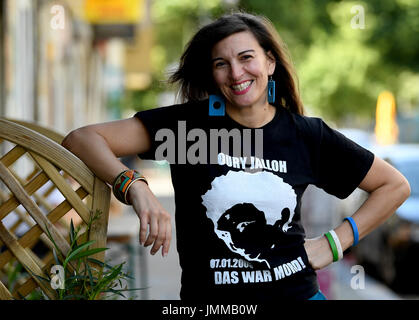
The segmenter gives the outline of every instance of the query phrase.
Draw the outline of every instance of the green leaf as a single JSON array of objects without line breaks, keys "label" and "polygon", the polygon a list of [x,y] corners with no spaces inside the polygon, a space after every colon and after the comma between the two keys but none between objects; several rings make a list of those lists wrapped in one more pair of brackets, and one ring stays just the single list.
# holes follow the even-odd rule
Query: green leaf
[{"label": "green leaf", "polygon": [[45,223],[45,229],[46,227],[48,237],[53,244],[55,249],[56,249],[57,253],[60,253],[58,254],[62,255],[62,253],[60,249],[53,238],[49,230],[47,225]]},{"label": "green leaf", "polygon": [[105,267],[109,269],[111,269],[114,267],[112,266],[111,265],[96,259],[92,258],[87,258],[87,261],[92,262],[96,264],[97,264],[103,268],[105,268]]},{"label": "green leaf", "polygon": [[114,267],[111,273],[103,278],[98,285],[92,297],[93,297],[94,300],[109,284],[110,283],[117,278],[122,268],[122,264],[119,265],[115,267]]},{"label": "green leaf", "polygon": [[[78,244],[82,236],[79,235],[82,226],[75,227],[72,219],[69,228],[70,250],[65,257],[61,252],[53,238],[51,233],[46,225],[46,232],[53,245],[53,252],[54,260],[57,265],[61,264],[64,268],[65,272],[65,289],[57,289],[57,298],[61,300],[68,300],[72,299],[77,300],[98,299],[107,299],[111,295],[100,295],[103,293],[111,293],[112,296],[117,295],[126,298],[121,292],[137,290],[139,289],[125,289],[121,290],[116,288],[122,287],[122,279],[132,278],[125,274],[122,270],[124,263],[116,266],[112,266],[106,262],[90,257],[95,254],[106,250],[109,248],[98,248],[88,249],[95,241],[88,241]],[[34,275],[31,270],[27,270],[35,279],[50,283],[50,275],[46,273],[41,275]],[[82,273],[79,268],[73,268],[70,272],[67,268],[71,261],[75,261],[76,266],[85,266]],[[91,220],[87,225],[87,233],[91,225],[91,222],[99,218],[100,212],[98,210],[94,216],[92,212]],[[18,267],[8,272],[8,276],[14,278],[19,271]],[[27,269],[27,266],[22,266]],[[45,299],[50,299],[46,296]]]},{"label": "green leaf", "polygon": [[61,263],[59,260],[57,253],[54,247],[53,249],[53,253],[54,259],[57,265],[60,265]]},{"label": "green leaf", "polygon": [[69,277],[66,279],[72,282],[74,281],[75,282],[81,280],[79,281],[84,281],[88,279],[88,276],[86,275],[76,275]]},{"label": "green leaf", "polygon": [[126,299],[126,296],[121,293],[120,290],[110,289],[106,290],[102,292],[110,292],[120,296]]},{"label": "green leaf", "polygon": [[93,278],[94,278],[92,274],[91,269],[88,263],[85,263],[85,268],[87,269],[89,277],[90,286],[92,287],[94,286],[93,282]]},{"label": "green leaf", "polygon": [[63,264],[64,268],[67,266],[68,262],[72,260],[74,256],[75,256],[85,248],[86,248],[92,244],[93,242],[94,244],[94,240],[91,240],[81,245],[76,249],[70,252],[66,258]]},{"label": "green leaf", "polygon": [[75,242],[76,237],[75,232],[73,221],[73,219],[71,219],[70,222],[70,237],[71,247],[72,249]]},{"label": "green leaf", "polygon": [[34,274],[32,275],[39,279],[45,281],[49,283],[51,280],[46,278],[39,275]]},{"label": "green leaf", "polygon": [[108,248],[95,248],[93,249],[92,249],[80,252],[72,256],[72,258],[68,260],[70,261],[71,260],[83,258],[83,257],[92,255],[103,251],[108,250]]},{"label": "green leaf", "polygon": [[17,262],[15,265],[11,265],[7,275],[8,275],[8,279],[9,287],[10,291],[12,291],[21,271],[23,267],[21,263]]}]

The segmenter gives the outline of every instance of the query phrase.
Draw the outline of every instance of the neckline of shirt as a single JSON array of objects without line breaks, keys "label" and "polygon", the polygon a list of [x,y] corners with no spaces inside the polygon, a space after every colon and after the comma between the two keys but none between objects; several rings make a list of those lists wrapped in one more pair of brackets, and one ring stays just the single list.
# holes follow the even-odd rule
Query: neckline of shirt
[{"label": "neckline of shirt", "polygon": [[241,124],[229,116],[227,112],[225,113],[225,117],[229,122],[233,123],[235,127],[238,127],[242,129],[266,129],[274,124],[279,116],[280,112],[280,108],[279,108],[276,106],[274,106],[275,110],[275,113],[273,118],[268,122],[262,126],[253,128],[249,127],[246,126]]}]

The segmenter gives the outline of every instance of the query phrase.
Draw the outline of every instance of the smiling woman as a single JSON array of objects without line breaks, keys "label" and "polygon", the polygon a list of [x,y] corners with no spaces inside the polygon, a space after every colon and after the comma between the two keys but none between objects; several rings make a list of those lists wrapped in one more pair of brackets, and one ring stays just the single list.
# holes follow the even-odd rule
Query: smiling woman
[{"label": "smiling woman", "polygon": [[[276,31],[273,25],[267,18],[243,13],[223,16],[212,23],[205,26],[197,32],[186,48],[181,58],[179,69],[169,78],[170,82],[180,84],[180,94],[183,101],[198,101],[205,98],[210,94],[224,93],[221,84],[231,90],[231,95],[245,95],[249,89],[249,85],[254,86],[253,82],[257,79],[258,93],[266,93],[268,76],[272,76],[272,80],[282,84],[276,91],[275,102],[271,105],[284,107],[294,113],[304,115],[304,108],[299,96],[296,83],[296,77],[287,48]],[[266,101],[266,97],[259,96],[259,104]],[[227,99],[227,109],[232,102]]]},{"label": "smiling woman", "polygon": [[[275,113],[275,108],[267,102],[267,87],[268,77],[272,75],[275,69],[275,60],[271,52],[265,52],[251,32],[244,31],[231,35],[217,43],[212,49],[213,73],[214,82],[221,93],[227,100],[227,109],[230,116],[238,122],[250,127],[259,127],[271,121]],[[252,122],[248,123],[251,118]]]},{"label": "smiling woman", "polygon": [[[361,239],[389,217],[408,196],[410,191],[408,182],[396,169],[330,127],[319,118],[306,117],[297,89],[295,78],[285,47],[271,23],[265,18],[244,13],[233,13],[222,17],[203,27],[193,36],[180,60],[179,68],[168,80],[179,85],[183,103],[136,113],[133,118],[81,128],[69,134],[63,144],[77,155],[101,178],[112,184],[117,177],[126,179],[127,187],[114,193],[131,206],[140,218],[140,243],[150,247],[153,255],[161,248],[163,256],[167,254],[171,239],[170,215],[156,199],[141,175],[135,175],[116,158],[136,153],[143,159],[158,160],[161,149],[162,133],[169,133],[166,145],[176,146],[170,163],[173,187],[175,192],[177,244],[182,272],[181,300],[200,301],[265,301],[321,299],[316,271],[343,257],[342,252],[354,243],[355,235]],[[324,236],[306,240],[301,220],[301,198],[310,183],[341,199],[349,196],[358,186],[371,194],[369,198],[353,215],[351,222],[345,221]],[[225,105],[225,113],[211,114],[211,97],[216,95]],[[191,150],[207,155],[217,155],[216,161],[190,161]],[[215,132],[225,133],[207,143],[197,143],[187,148],[196,138],[209,137]],[[268,83],[276,83],[275,92],[268,90]],[[259,139],[245,139],[246,134],[255,136]],[[233,139],[236,133],[244,139]],[[186,128],[193,128],[187,135]]]}]

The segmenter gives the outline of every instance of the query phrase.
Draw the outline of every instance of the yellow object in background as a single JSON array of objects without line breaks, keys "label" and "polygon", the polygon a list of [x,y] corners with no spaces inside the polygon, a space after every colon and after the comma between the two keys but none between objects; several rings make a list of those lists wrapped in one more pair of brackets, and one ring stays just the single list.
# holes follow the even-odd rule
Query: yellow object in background
[{"label": "yellow object in background", "polygon": [[89,23],[96,24],[138,24],[143,17],[145,1],[143,0],[85,0],[85,18]]},{"label": "yellow object in background", "polygon": [[396,120],[396,107],[394,95],[388,91],[383,91],[379,96],[377,101],[376,112],[376,121],[375,132],[377,143],[384,145],[393,144],[397,142],[399,133],[398,126]]}]

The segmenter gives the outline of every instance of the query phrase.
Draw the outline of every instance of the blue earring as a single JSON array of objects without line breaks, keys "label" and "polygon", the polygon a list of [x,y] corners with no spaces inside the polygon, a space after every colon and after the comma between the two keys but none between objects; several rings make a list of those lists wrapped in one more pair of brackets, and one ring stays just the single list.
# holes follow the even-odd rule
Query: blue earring
[{"label": "blue earring", "polygon": [[272,76],[270,76],[268,83],[268,102],[270,103],[274,103],[275,101],[275,80],[272,79]]},{"label": "blue earring", "polygon": [[212,116],[224,116],[225,114],[225,102],[223,97],[218,95],[210,95],[209,98],[209,115]]}]

